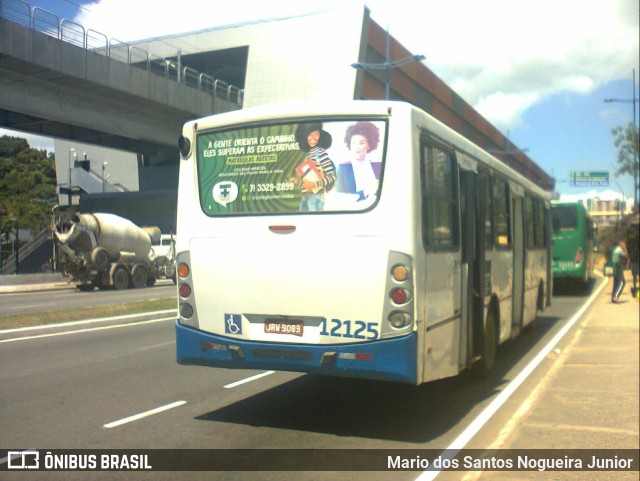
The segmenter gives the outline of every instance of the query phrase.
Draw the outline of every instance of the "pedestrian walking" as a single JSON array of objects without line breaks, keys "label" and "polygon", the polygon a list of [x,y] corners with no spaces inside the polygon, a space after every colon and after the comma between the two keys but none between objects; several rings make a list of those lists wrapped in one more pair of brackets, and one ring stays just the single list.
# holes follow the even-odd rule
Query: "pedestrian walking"
[{"label": "pedestrian walking", "polygon": [[614,280],[611,299],[613,304],[618,302],[626,284],[624,275],[624,271],[629,268],[629,257],[625,241],[620,241],[617,246],[613,250],[612,254],[613,274]]}]

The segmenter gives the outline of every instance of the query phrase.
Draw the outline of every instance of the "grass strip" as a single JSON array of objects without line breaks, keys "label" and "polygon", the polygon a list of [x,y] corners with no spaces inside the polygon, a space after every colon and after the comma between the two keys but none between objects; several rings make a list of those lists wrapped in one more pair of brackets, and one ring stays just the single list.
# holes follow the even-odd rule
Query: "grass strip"
[{"label": "grass strip", "polygon": [[169,298],[150,300],[121,304],[114,304],[69,310],[56,310],[46,312],[4,316],[0,316],[0,329],[6,329],[24,327],[37,325],[61,323],[68,321],[73,321],[147,312],[171,309],[176,309],[177,306],[176,297]]}]

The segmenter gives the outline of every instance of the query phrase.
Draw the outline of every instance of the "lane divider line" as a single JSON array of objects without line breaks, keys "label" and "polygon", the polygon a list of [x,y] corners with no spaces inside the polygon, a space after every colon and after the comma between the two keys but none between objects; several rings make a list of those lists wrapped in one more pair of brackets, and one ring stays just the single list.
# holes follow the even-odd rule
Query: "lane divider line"
[{"label": "lane divider line", "polygon": [[109,429],[123,425],[162,412],[184,405],[187,401],[182,400],[141,413],[116,421],[106,424],[102,427]]},{"label": "lane divider line", "polygon": [[[600,293],[608,284],[608,279],[605,278],[599,287],[592,294],[587,301],[574,315],[554,336],[530,362],[494,399],[445,450],[443,458],[452,459],[459,451],[463,449],[480,430],[505,403],[538,366],[581,317],[592,304]],[[424,471],[415,481],[433,481],[441,471],[437,471]]]},{"label": "lane divider line", "polygon": [[230,389],[246,383],[248,383],[275,373],[275,371],[266,371],[266,372],[252,376],[248,378],[239,381],[223,386],[223,388]]},{"label": "lane divider line", "polygon": [[142,321],[131,323],[111,325],[109,326],[95,327],[71,331],[46,334],[30,336],[0,340],[0,344],[5,343],[27,340],[37,339],[51,337],[74,334],[95,331],[135,326],[171,320],[175,321],[175,317],[167,317],[169,318],[151,319],[153,320]]}]

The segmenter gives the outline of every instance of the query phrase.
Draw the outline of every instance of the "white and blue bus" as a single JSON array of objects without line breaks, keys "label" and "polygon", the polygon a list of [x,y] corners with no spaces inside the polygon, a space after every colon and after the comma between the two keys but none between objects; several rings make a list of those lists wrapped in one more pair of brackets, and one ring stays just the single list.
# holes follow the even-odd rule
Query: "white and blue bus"
[{"label": "white and blue bus", "polygon": [[178,317],[176,327],[177,359],[180,364],[233,368],[280,370],[377,379],[417,384],[455,375],[472,366],[485,375],[494,365],[498,345],[517,335],[551,301],[550,200],[545,191],[418,108],[398,101],[355,101],[333,106],[269,106],[216,115],[186,123],[179,141],[181,154],[177,219]]}]

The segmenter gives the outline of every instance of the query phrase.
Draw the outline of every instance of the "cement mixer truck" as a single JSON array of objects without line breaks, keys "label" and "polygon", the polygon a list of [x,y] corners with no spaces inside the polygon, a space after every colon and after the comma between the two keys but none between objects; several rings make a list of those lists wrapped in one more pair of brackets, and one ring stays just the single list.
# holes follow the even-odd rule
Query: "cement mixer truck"
[{"label": "cement mixer truck", "polygon": [[92,290],[96,287],[101,288],[114,287],[115,289],[140,288],[154,284],[157,277],[156,267],[152,259],[151,239],[146,231],[129,220],[113,214],[104,213],[84,214],[72,214],[62,213],[55,217],[52,228],[57,252],[58,270],[69,276],[80,290]]}]

